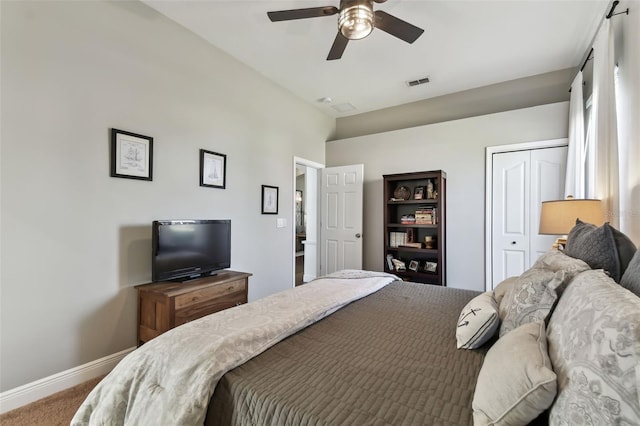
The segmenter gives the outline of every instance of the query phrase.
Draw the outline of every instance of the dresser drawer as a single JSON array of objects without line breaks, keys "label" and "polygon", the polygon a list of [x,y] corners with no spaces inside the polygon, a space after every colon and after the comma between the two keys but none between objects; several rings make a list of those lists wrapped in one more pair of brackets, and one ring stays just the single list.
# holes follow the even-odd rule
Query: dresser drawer
[{"label": "dresser drawer", "polygon": [[245,293],[242,291],[227,294],[223,296],[208,300],[201,303],[191,305],[175,311],[175,326],[177,326],[213,313],[246,303],[247,303]]},{"label": "dresser drawer", "polygon": [[175,307],[176,311],[214,299],[220,298],[226,295],[233,293],[241,292],[244,293],[246,288],[245,280],[238,280],[211,286],[187,293],[182,295],[176,296],[175,301]]}]

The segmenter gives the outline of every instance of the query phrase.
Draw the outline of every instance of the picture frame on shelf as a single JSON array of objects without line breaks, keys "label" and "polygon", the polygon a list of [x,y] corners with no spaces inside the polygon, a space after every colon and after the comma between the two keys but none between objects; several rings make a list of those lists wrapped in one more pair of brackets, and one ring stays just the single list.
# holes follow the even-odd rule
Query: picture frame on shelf
[{"label": "picture frame on shelf", "polygon": [[425,272],[437,273],[437,262],[430,261],[426,261],[425,264],[424,268]]},{"label": "picture frame on shelf", "polygon": [[424,199],[424,195],[425,187],[423,186],[416,186],[414,189],[413,199],[416,200],[420,200]]},{"label": "picture frame on shelf", "polygon": [[388,269],[393,271],[394,270],[393,255],[389,254],[386,257],[386,258]]},{"label": "picture frame on shelf", "polygon": [[262,214],[278,214],[278,198],[279,188],[275,186],[262,185]]},{"label": "picture frame on shelf", "polygon": [[227,155],[203,149],[200,149],[200,186],[223,189],[226,189],[226,163]]},{"label": "picture frame on shelf", "polygon": [[110,176],[122,178],[153,181],[153,137],[147,136],[113,128],[112,127],[110,140],[111,144],[110,169]]},{"label": "picture frame on shelf", "polygon": [[416,272],[418,271],[419,267],[419,261],[417,260],[411,260],[409,264],[409,270]]}]

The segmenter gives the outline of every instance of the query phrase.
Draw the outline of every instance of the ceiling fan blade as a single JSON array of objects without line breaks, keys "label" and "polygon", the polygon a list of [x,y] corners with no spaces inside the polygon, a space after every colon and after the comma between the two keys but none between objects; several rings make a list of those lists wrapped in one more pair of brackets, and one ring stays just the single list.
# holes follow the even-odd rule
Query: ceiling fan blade
[{"label": "ceiling fan blade", "polygon": [[328,55],[327,60],[336,60],[341,58],[349,40],[345,37],[338,31],[336,37]]},{"label": "ceiling fan blade", "polygon": [[327,6],[323,7],[318,7],[298,9],[286,10],[281,11],[267,12],[268,17],[272,22],[292,20],[310,18],[334,15],[339,12],[338,8],[331,6]]},{"label": "ceiling fan blade", "polygon": [[384,31],[408,43],[413,43],[424,31],[424,30],[385,12],[380,10],[375,11],[375,27]]}]

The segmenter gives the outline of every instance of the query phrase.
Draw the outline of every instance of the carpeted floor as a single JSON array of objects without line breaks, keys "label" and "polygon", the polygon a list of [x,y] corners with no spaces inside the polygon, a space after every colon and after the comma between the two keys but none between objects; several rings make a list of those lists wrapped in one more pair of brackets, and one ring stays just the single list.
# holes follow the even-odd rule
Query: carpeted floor
[{"label": "carpeted floor", "polygon": [[89,393],[103,377],[99,377],[63,391],[57,393],[27,405],[0,415],[0,425],[5,426],[46,426],[69,425],[72,418],[76,411]]}]

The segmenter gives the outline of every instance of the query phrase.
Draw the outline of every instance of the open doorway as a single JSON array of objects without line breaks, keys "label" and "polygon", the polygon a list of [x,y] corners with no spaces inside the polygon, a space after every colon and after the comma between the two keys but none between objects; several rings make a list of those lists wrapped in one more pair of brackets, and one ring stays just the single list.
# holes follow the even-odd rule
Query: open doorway
[{"label": "open doorway", "polygon": [[294,213],[293,242],[294,248],[293,252],[294,256],[294,285],[298,286],[315,279],[319,273],[319,243],[318,190],[319,186],[318,181],[319,171],[324,165],[300,158],[294,157],[294,183],[293,187]]}]

